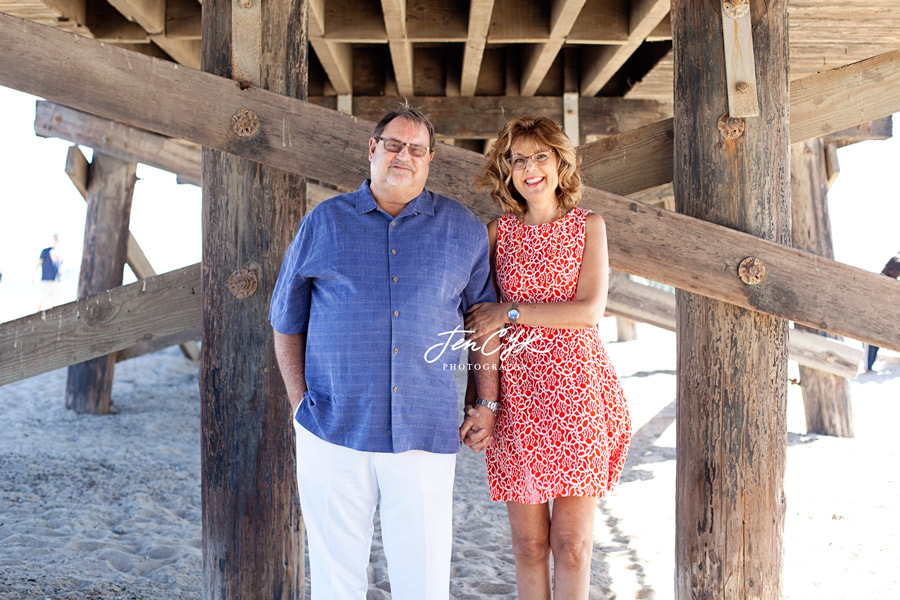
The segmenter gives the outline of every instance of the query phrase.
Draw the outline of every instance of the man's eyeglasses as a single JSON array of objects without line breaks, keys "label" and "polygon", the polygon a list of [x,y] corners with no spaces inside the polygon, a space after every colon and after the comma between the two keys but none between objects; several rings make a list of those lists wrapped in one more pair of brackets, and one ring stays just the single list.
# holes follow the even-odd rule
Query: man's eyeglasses
[{"label": "man's eyeglasses", "polygon": [[378,141],[383,141],[385,150],[392,153],[400,153],[405,145],[408,149],[408,153],[413,157],[420,158],[427,156],[432,149],[428,146],[403,142],[398,140],[377,136],[373,137]]},{"label": "man's eyeglasses", "polygon": [[532,161],[534,165],[541,166],[547,164],[555,151],[553,148],[549,150],[543,150],[528,156],[524,156],[508,157],[507,160],[510,166],[514,170],[521,170],[525,168],[529,159]]}]

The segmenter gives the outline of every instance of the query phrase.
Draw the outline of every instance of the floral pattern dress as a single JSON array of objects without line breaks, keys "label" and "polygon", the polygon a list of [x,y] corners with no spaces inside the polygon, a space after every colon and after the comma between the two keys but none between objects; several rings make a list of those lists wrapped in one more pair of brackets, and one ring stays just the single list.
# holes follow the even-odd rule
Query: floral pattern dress
[{"label": "floral pattern dress", "polygon": [[[486,464],[492,500],[540,504],[558,497],[577,496],[602,497],[616,485],[623,468],[631,435],[631,422],[623,390],[595,328],[560,329],[514,325],[505,332],[501,348],[501,408],[495,425],[494,442],[486,451]],[[576,207],[555,222],[534,226],[524,225],[512,214],[499,217],[495,256],[497,278],[503,301],[524,304],[562,302],[574,300],[585,243],[585,225],[588,211]]]}]

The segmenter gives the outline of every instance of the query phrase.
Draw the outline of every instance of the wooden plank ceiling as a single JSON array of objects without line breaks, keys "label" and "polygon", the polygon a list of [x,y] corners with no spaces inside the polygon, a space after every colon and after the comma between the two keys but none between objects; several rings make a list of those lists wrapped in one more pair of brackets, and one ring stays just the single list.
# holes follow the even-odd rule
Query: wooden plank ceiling
[{"label": "wooden plank ceiling", "polygon": [[[385,0],[310,0],[310,96],[352,95],[357,96],[562,96],[564,92],[672,102],[672,64],[669,0]],[[197,68],[200,63],[201,6],[199,0],[0,0],[0,11]],[[900,13],[894,0],[792,0],[789,6],[791,73],[792,80],[900,48]]]}]

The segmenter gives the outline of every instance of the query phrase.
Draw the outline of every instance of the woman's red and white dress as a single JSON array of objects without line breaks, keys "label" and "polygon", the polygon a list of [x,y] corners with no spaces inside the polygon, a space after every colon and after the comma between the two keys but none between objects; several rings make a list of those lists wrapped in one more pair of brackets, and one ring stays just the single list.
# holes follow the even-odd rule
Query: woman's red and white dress
[{"label": "woman's red and white dress", "polygon": [[[495,424],[494,441],[486,451],[487,471],[492,500],[539,504],[558,497],[577,496],[601,497],[615,487],[623,468],[631,435],[631,422],[621,385],[602,345],[596,328],[562,329],[516,325],[505,331],[501,352],[501,409]],[[504,302],[545,303],[574,301],[585,243],[585,224],[588,211],[576,207],[556,222],[533,226],[525,225],[509,213],[499,218],[495,258],[498,283]]]}]

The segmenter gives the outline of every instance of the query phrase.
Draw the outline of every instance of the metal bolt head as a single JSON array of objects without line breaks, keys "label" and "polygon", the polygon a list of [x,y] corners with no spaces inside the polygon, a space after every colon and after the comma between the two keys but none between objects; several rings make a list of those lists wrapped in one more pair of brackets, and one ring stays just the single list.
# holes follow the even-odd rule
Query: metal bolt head
[{"label": "metal bolt head", "polygon": [[742,118],[735,117],[731,117],[726,113],[721,116],[718,121],[718,127],[722,136],[729,140],[735,139],[739,137],[744,133],[745,123]]},{"label": "metal bolt head", "polygon": [[232,117],[232,129],[235,134],[241,137],[251,137],[258,131],[259,125],[259,118],[253,111],[246,109],[241,109]]},{"label": "metal bolt head", "polygon": [[749,12],[749,0],[723,0],[722,10],[728,16],[735,19],[742,17]]},{"label": "metal bolt head", "polygon": [[756,285],[762,282],[766,275],[766,270],[765,266],[760,259],[753,257],[748,257],[741,262],[738,269],[739,276],[744,283],[748,285]]},{"label": "metal bolt head", "polygon": [[245,268],[234,271],[230,276],[226,284],[229,290],[237,299],[242,300],[251,296],[255,293],[258,287],[258,275],[259,269],[258,265],[252,264],[248,264]]},{"label": "metal bolt head", "polygon": [[743,82],[738,82],[736,85],[736,90],[740,93],[745,93],[749,90],[750,86],[745,82],[741,81]]}]

